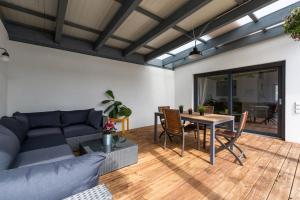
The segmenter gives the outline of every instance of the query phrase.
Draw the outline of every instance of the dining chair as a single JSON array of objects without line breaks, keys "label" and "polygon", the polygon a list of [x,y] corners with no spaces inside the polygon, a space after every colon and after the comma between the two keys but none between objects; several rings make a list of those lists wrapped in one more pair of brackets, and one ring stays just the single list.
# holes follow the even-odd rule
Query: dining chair
[{"label": "dining chair", "polygon": [[[165,121],[164,117],[159,116],[161,117],[159,118],[160,120],[161,125],[163,129],[164,130],[160,133],[159,138],[161,138],[164,133],[165,135]],[[158,109],[159,112],[163,113],[163,110],[168,109],[170,109],[170,106],[159,106]],[[172,140],[171,135],[168,135],[169,138],[172,143]]]},{"label": "dining chair", "polygon": [[165,130],[167,134],[164,135],[164,148],[166,148],[166,139],[168,134],[174,136],[182,137],[182,141],[181,156],[183,156],[185,145],[185,136],[186,136],[188,132],[193,131],[193,127],[192,129],[189,125],[186,125],[182,124],[182,123],[179,110],[171,109],[165,109],[163,110],[165,122]]},{"label": "dining chair", "polygon": [[[203,140],[203,147],[205,150],[206,146],[206,130],[207,128],[205,124],[199,124],[199,130],[203,130],[204,131]],[[205,112],[203,113],[212,114],[214,113],[214,106],[204,106],[205,110]],[[195,128],[194,133],[195,140],[197,137],[197,128]],[[194,126],[196,126],[195,124]]]},{"label": "dining chair", "polygon": [[[221,147],[216,151],[218,152],[223,150],[226,149],[232,154],[233,154],[238,162],[243,166],[243,164],[241,160],[242,157],[246,158],[246,156],[244,152],[236,143],[236,142],[241,135],[246,125],[247,120],[248,116],[248,111],[244,111],[241,116],[239,126],[237,130],[238,131],[231,131],[227,130],[223,131],[219,130],[215,131],[216,139],[221,145]],[[226,139],[228,141],[225,143],[220,139],[221,137]],[[239,151],[238,154],[235,152],[234,151],[234,147]]]}]

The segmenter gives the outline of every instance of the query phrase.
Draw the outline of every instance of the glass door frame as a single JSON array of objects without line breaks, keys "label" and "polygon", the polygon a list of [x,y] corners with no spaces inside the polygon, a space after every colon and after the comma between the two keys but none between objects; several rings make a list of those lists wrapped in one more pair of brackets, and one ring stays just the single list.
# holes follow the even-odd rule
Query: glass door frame
[{"label": "glass door frame", "polygon": [[228,113],[232,115],[232,109],[233,105],[232,98],[233,74],[245,72],[249,72],[257,70],[271,69],[278,68],[278,97],[279,101],[278,120],[278,127],[277,134],[261,133],[258,134],[266,135],[274,137],[278,137],[285,140],[285,85],[285,81],[286,75],[285,77],[286,67],[286,61],[280,61],[276,62],[256,65],[236,68],[224,70],[208,72],[206,73],[194,74],[194,109],[196,112],[198,105],[199,100],[198,97],[198,78],[211,76],[222,75],[226,75],[227,73],[228,79],[228,92],[227,90],[228,98]]}]

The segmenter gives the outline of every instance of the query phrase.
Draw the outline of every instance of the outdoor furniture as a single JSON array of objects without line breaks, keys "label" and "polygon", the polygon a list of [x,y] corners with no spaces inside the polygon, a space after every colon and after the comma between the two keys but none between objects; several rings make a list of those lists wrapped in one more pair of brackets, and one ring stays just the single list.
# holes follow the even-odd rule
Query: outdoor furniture
[{"label": "outdoor furniture", "polygon": [[99,185],[92,188],[84,191],[82,192],[71,196],[63,199],[64,200],[101,200],[113,200],[112,195],[106,186],[102,184],[103,185]]},{"label": "outdoor furniture", "polygon": [[138,145],[136,144],[132,141],[126,138],[122,137],[120,137],[118,141],[110,147],[111,149],[109,153],[108,151],[108,147],[103,145],[101,140],[93,140],[85,142],[80,144],[80,154],[86,154],[96,152],[100,152],[100,153],[105,155],[106,158],[103,163],[100,167],[99,171],[100,175],[106,174],[106,173],[128,166],[137,163],[138,159]]},{"label": "outdoor furniture", "polygon": [[[242,165],[244,165],[243,164],[241,160],[242,157],[246,158],[246,157],[244,153],[240,147],[235,144],[237,143],[235,143],[240,136],[243,131],[245,127],[248,115],[248,113],[247,111],[243,113],[240,119],[240,122],[238,130],[236,132],[231,130],[230,131],[228,130],[223,131],[219,130],[216,131],[216,139],[221,145],[221,147],[217,150],[218,152],[222,150],[227,149],[230,153],[234,155],[238,162]],[[219,138],[222,137],[226,139],[227,141],[227,143],[225,143]],[[235,147],[239,152],[239,154],[236,154],[233,147]]]},{"label": "outdoor furniture", "polygon": [[[121,129],[122,135],[126,134],[124,133],[129,130],[129,117],[125,117],[123,118],[110,118],[110,120],[111,120],[115,123],[121,122],[122,126],[122,131]],[[125,129],[125,125],[126,123],[126,127]]]},{"label": "outdoor furniture", "polygon": [[[216,125],[223,124],[227,123],[229,126],[229,130],[234,130],[234,116],[227,115],[211,114],[207,114],[203,116],[200,116],[199,113],[193,113],[193,115],[189,115],[188,113],[182,113],[184,114],[180,114],[181,119],[184,120],[188,121],[193,122],[198,125],[197,126],[197,137],[198,139],[199,137],[199,123],[207,125],[210,129],[210,160],[211,164],[215,165],[215,129]],[[157,118],[164,115],[160,112],[156,112],[155,114],[154,112],[154,128],[153,139],[155,144],[157,141],[157,122],[158,122]],[[200,144],[199,139],[197,141],[197,146],[199,150],[200,148]]]},{"label": "outdoor furniture", "polygon": [[185,136],[189,131],[193,131],[193,127],[183,125],[181,121],[180,114],[179,110],[169,109],[165,109],[163,110],[165,122],[164,147],[165,149],[166,147],[166,139],[167,135],[182,137],[182,143],[181,156],[183,156],[184,149],[185,145]]},{"label": "outdoor furniture", "polygon": [[[206,124],[199,124],[199,129],[204,131],[203,140],[203,147],[205,150],[206,146],[206,131],[207,127]],[[205,113],[209,114],[213,114],[214,112],[214,106],[204,106],[205,110]],[[196,136],[197,134],[197,130],[195,126],[194,136],[196,140],[197,137]]]},{"label": "outdoor furniture", "polygon": [[[163,116],[160,116],[160,119],[161,125],[163,129],[164,130],[160,133],[159,138],[163,137],[161,136],[166,133],[165,130],[165,120]],[[168,109],[170,109],[170,106],[159,106],[158,109],[159,112],[163,112],[163,110]],[[172,140],[171,135],[168,134],[168,136],[170,140],[171,142]]]}]

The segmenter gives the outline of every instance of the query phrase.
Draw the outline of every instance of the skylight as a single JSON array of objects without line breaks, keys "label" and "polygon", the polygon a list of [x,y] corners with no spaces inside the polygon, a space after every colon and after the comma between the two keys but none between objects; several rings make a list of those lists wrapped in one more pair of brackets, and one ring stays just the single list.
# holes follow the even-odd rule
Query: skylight
[{"label": "skylight", "polygon": [[[192,47],[194,47],[195,43],[195,42],[194,40],[186,44],[171,51],[169,52],[172,54],[176,54]],[[197,40],[196,43],[196,45],[201,44],[201,42]]]},{"label": "skylight", "polygon": [[166,54],[164,54],[156,58],[157,59],[162,60],[171,56],[172,55]]},{"label": "skylight", "polygon": [[246,16],[245,16],[235,21],[235,23],[236,23],[240,26],[242,26],[253,21],[252,20],[248,15]]},{"label": "skylight", "polygon": [[258,11],[254,12],[254,14],[257,18],[261,18],[272,13],[277,11],[288,6],[297,2],[299,2],[299,0],[278,0],[278,1],[260,9]]}]

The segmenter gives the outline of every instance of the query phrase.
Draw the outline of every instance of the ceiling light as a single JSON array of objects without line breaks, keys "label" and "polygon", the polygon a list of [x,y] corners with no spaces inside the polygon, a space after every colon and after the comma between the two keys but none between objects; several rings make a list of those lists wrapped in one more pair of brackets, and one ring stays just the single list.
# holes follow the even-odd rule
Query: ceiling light
[{"label": "ceiling light", "polygon": [[197,49],[196,44],[195,46],[191,52],[189,54],[188,58],[191,59],[196,59],[201,57],[202,55],[202,53]]}]

